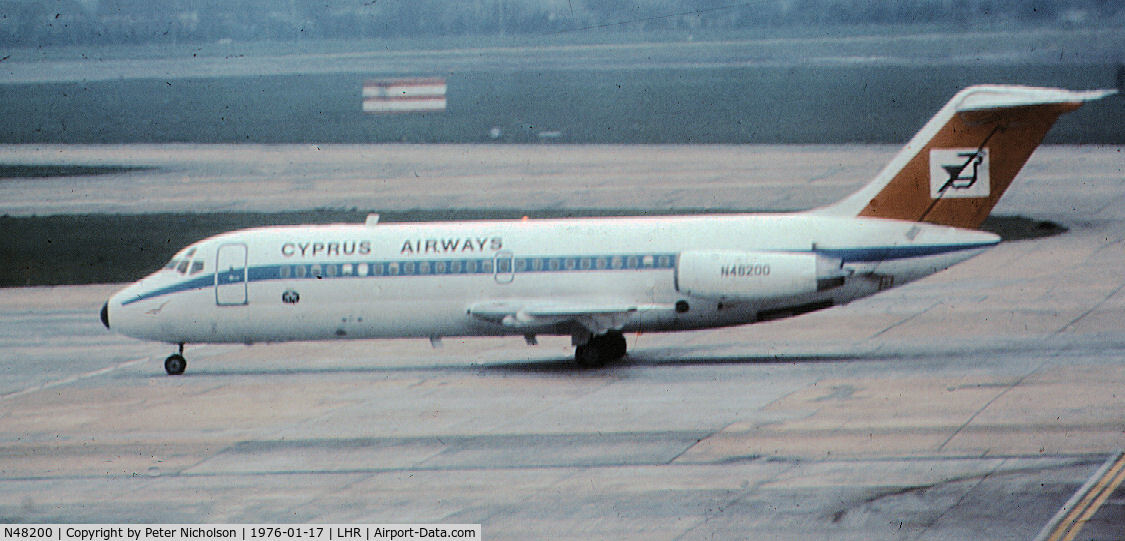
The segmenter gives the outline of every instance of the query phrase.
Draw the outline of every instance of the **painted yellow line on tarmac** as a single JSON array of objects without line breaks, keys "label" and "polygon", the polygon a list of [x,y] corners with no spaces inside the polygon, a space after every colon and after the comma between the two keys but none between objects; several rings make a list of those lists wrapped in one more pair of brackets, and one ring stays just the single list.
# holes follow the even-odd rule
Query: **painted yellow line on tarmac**
[{"label": "painted yellow line on tarmac", "polygon": [[1081,531],[1085,525],[1096,513],[1109,497],[1125,479],[1125,453],[1118,453],[1117,457],[1108,468],[1104,468],[1094,483],[1088,483],[1083,488],[1089,487],[1088,491],[1050,531],[1049,535],[1044,539],[1048,541],[1073,541]]}]

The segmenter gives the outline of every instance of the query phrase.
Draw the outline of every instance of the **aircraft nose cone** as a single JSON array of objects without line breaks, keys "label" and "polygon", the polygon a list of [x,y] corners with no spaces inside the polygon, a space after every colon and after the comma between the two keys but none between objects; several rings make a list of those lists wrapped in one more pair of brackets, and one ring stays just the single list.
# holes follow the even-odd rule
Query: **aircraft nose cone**
[{"label": "aircraft nose cone", "polygon": [[100,319],[104,326],[108,329],[110,328],[109,317],[108,300],[103,306],[100,312]]}]

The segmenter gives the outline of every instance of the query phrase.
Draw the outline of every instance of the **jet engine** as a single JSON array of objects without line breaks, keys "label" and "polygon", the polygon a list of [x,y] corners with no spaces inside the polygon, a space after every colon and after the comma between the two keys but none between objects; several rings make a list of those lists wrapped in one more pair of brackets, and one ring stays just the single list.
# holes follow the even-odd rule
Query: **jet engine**
[{"label": "jet engine", "polygon": [[752,252],[715,250],[711,251],[689,251],[680,254],[676,265],[675,284],[677,291],[688,295],[722,300],[743,301],[768,300],[818,292],[843,285],[847,273],[841,268],[841,260],[810,252]]}]

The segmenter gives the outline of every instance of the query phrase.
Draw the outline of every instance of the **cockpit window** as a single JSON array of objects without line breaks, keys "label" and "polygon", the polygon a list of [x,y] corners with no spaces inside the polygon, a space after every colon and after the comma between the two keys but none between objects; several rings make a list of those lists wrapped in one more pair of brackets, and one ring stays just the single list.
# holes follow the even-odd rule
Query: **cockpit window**
[{"label": "cockpit window", "polygon": [[189,273],[194,274],[203,270],[204,266],[202,259],[193,263],[192,260],[197,252],[198,247],[190,247],[185,249],[168,262],[164,269],[169,270],[174,270],[180,274],[185,275]]}]

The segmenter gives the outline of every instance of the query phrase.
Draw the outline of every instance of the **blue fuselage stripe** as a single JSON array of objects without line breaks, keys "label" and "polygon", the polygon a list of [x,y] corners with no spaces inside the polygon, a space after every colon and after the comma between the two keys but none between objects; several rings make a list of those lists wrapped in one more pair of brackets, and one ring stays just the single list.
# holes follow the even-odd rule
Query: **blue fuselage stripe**
[{"label": "blue fuselage stripe", "polygon": [[817,248],[816,252],[827,257],[839,258],[845,263],[876,263],[886,261],[938,255],[963,251],[982,249],[994,246],[994,243],[981,243],[977,244],[964,244],[919,246],[828,249]]},{"label": "blue fuselage stripe", "polygon": [[[671,270],[675,268],[677,255],[673,253],[635,254],[523,257],[497,257],[462,259],[436,259],[366,260],[275,264],[249,267],[244,274],[242,269],[212,272],[140,294],[124,301],[122,306],[148,299],[188,291],[241,283],[283,280],[350,279],[368,279],[431,276],[505,275],[513,274],[576,272],[602,272],[660,270]],[[892,260],[938,255],[990,247],[992,243],[832,249],[817,248],[816,253],[829,257],[840,259],[843,263],[875,263]]]}]

